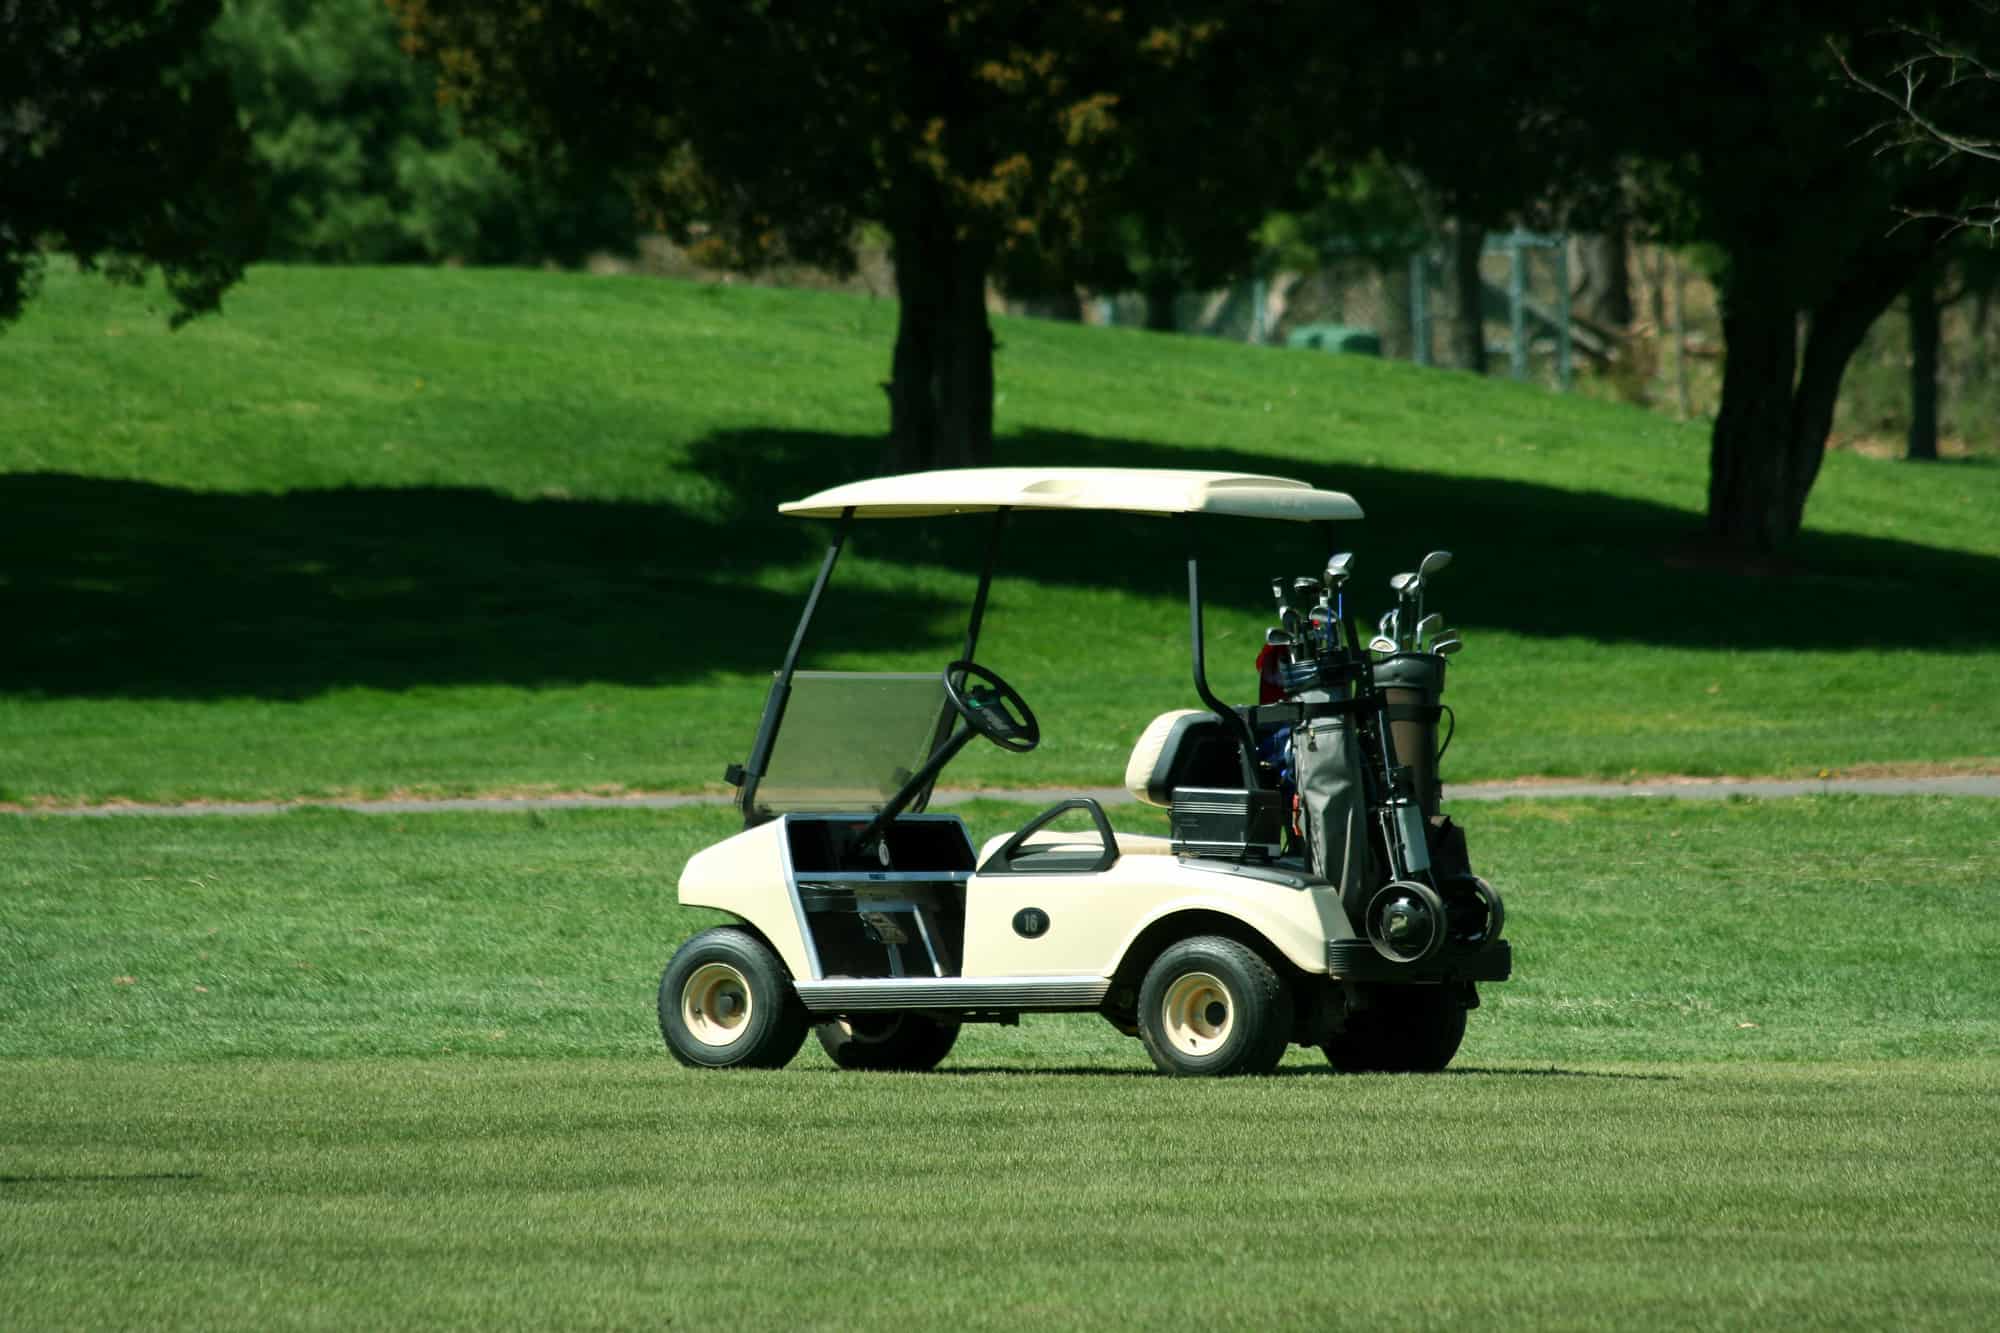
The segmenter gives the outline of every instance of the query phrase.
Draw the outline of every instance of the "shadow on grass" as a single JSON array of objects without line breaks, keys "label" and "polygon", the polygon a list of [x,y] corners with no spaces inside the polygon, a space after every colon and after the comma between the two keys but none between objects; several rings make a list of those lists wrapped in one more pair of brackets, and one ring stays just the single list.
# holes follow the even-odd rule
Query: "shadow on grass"
[{"label": "shadow on grass", "polygon": [[[1350,595],[1369,622],[1393,604],[1386,580],[1436,547],[1452,549],[1457,561],[1433,583],[1436,609],[1464,608],[1458,623],[1531,635],[1701,648],[1818,649],[1919,646],[1976,653],[2000,642],[2000,621],[1966,616],[1982,589],[2000,595],[2000,559],[1908,542],[1807,532],[1782,565],[1749,574],[1705,552],[1700,518],[1664,504],[1514,481],[1428,474],[1418,469],[1345,464],[1314,469],[1241,449],[1191,449],[1038,430],[1003,441],[998,462],[1009,464],[1206,468],[1293,476],[1356,496],[1367,518],[1336,526],[1336,540],[1359,556]],[[1051,585],[1086,584],[1185,597],[1182,538],[1156,518],[1021,513],[1010,519],[1002,554],[1002,574]],[[1262,525],[1223,519],[1202,524],[1203,587],[1216,601],[1264,608],[1272,575],[1315,573],[1326,555],[1305,525]],[[692,466],[739,495],[763,472],[784,475],[802,494],[865,474],[849,454],[824,448],[816,435],[716,436],[695,446]],[[922,555],[974,570],[978,524],[884,524],[864,526],[855,549],[902,558]],[[959,527],[961,552],[893,529]],[[1916,640],[1903,637],[1910,625],[1925,627]]]},{"label": "shadow on grass", "polygon": [[[207,493],[134,482],[35,473],[0,477],[0,609],[11,645],[0,657],[0,692],[69,696],[302,698],[345,685],[390,689],[478,683],[536,686],[592,681],[662,686],[721,672],[771,670],[792,632],[808,577],[781,591],[757,586],[756,576],[768,565],[811,566],[827,535],[809,524],[742,523],[737,512],[696,513],[663,503],[520,500],[485,491],[446,489],[347,489],[265,494]],[[906,648],[934,637],[934,620],[959,608],[929,596],[842,588],[844,646],[860,650]]]},{"label": "shadow on grass", "polygon": [[[488,491],[444,488],[348,489],[232,494],[48,473],[0,476],[0,608],[12,645],[0,660],[0,692],[62,696],[301,698],[342,686],[676,684],[717,672],[766,672],[781,656],[829,525],[780,518],[776,503],[870,473],[880,453],[875,438],[807,432],[742,431],[716,434],[691,447],[689,466],[731,498],[710,511],[670,503],[516,499]],[[2000,620],[1964,614],[2000,587],[2000,560],[1899,541],[1807,534],[1784,573],[1747,576],[1686,555],[1700,536],[1695,517],[1664,505],[1523,483],[1353,465],[1312,469],[1239,449],[1196,450],[1043,431],[1001,440],[1000,463],[1276,470],[1356,495],[1369,518],[1340,528],[1339,541],[1361,553],[1352,601],[1368,623],[1388,605],[1387,576],[1438,546],[1459,558],[1436,582],[1431,605],[1475,629],[1702,648],[1824,649],[1918,645],[1972,653],[2000,644]],[[1155,518],[1016,514],[1003,547],[1002,575],[1052,586],[1111,586],[1177,600],[1186,586],[1180,533]],[[949,595],[836,581],[823,642],[851,650],[949,653],[964,611]],[[1202,525],[1205,588],[1217,603],[1263,608],[1271,575],[1312,573],[1325,558],[1310,528],[1216,521]],[[863,558],[975,572],[985,523],[866,523],[852,546]]]},{"label": "shadow on grass", "polygon": [[[1681,1082],[1679,1075],[1536,1068],[1453,1067],[1439,1073],[1421,1074],[1369,1075],[1346,1073],[1329,1067],[1285,1066],[1258,1078],[1308,1078],[1343,1079],[1372,1076],[1423,1078],[1450,1076],[1473,1076],[1493,1078],[1566,1078],[1600,1080]],[[1167,1076],[1151,1068],[1129,1067],[1060,1066],[1021,1067],[989,1065],[957,1065],[926,1071],[937,1076],[1037,1076],[1159,1079]]]},{"label": "shadow on grass", "polygon": [[1566,1078],[1600,1080],[1677,1082],[1683,1080],[1683,1076],[1670,1074],[1573,1070],[1554,1067],[1540,1068],[1499,1068],[1467,1066],[1451,1068],[1443,1072],[1453,1075],[1517,1078]]},{"label": "shadow on grass", "polygon": [[24,1175],[0,1175],[0,1187],[16,1185],[69,1184],[118,1184],[193,1181],[205,1178],[201,1172],[165,1172],[158,1173],[60,1174]]}]

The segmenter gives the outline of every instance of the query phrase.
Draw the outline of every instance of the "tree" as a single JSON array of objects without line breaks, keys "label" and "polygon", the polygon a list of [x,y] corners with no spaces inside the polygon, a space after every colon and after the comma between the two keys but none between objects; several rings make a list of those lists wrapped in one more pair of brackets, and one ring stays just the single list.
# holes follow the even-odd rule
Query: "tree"
[{"label": "tree", "polygon": [[1941,310],[1937,292],[1938,272],[1934,266],[1926,266],[1913,277],[1907,292],[1911,405],[1907,436],[1907,458],[1918,461],[1935,461],[1938,457],[1937,373],[1939,344],[1941,339]]},{"label": "tree", "polygon": [[1868,134],[1878,152],[1915,151],[1919,158],[1971,168],[1978,181],[1960,208],[1934,219],[1985,232],[1988,241],[2000,239],[2000,2],[1978,0],[1916,19],[1895,17],[1858,40],[1827,39],[1850,85],[1886,112]]},{"label": "tree", "polygon": [[[1844,369],[1869,326],[1932,256],[1971,183],[1965,170],[1855,150],[1873,115],[1844,88],[1836,56],[1909,16],[1911,5],[1889,0],[1662,0],[1642,7],[1588,0],[1530,2],[1482,16],[1449,15],[1450,32],[1414,29],[1426,44],[1395,63],[1382,95],[1392,154],[1414,163],[1441,189],[1463,194],[1462,215],[1486,219],[1497,207],[1564,211],[1588,221],[1616,183],[1656,234],[1718,254],[1725,345],[1722,399],[1711,437],[1707,530],[1720,545],[1767,553],[1794,539],[1820,466]],[[1420,94],[1398,91],[1411,68],[1430,71]],[[1479,153],[1463,150],[1468,125],[1486,126]]]},{"label": "tree", "polygon": [[210,37],[210,60],[228,76],[259,162],[259,195],[270,224],[269,255],[297,261],[386,263],[455,260],[478,263],[579,262],[591,249],[629,249],[636,229],[622,195],[601,179],[558,183],[529,180],[503,165],[488,144],[462,136],[450,111],[438,103],[436,69],[401,57],[399,24],[380,0],[227,0]]},{"label": "tree", "polygon": [[[890,239],[900,313],[889,379],[891,468],[986,462],[992,439],[993,346],[985,302],[989,277],[1005,271],[1029,287],[1082,271],[1103,258],[1102,229],[1122,215],[1163,222],[1162,235],[1203,234],[1203,211],[1217,202],[1201,164],[1226,162],[1233,180],[1251,180],[1266,145],[1254,132],[1224,149],[1220,125],[1187,139],[1204,93],[1277,96],[1269,81],[1244,78],[1308,7],[1282,4],[1253,23],[1230,23],[1227,3],[1086,1],[1052,6],[1029,0],[598,0],[396,0],[412,49],[438,59],[448,94],[478,132],[519,132],[543,159],[596,161],[618,168],[651,218],[714,257],[749,266],[783,257],[840,270],[854,265],[853,239],[864,222],[881,226]],[[1163,197],[1151,184],[1178,154],[1180,193]]]},{"label": "tree", "polygon": [[[1949,232],[1980,232],[1989,246],[2000,239],[2000,6],[1989,0],[1915,21],[1899,17],[1858,43],[1828,42],[1852,88],[1884,114],[1869,134],[1875,153],[1906,156],[1965,173],[1973,183],[1954,207],[1925,215],[1905,207],[1907,221],[1944,224]],[[1937,375],[1941,304],[1937,289],[1943,266],[1928,266],[1913,277],[1909,290],[1911,414],[1907,458],[1933,462],[1937,457]],[[1995,267],[1989,254],[1961,263],[1967,277],[1959,295],[1981,288],[1981,318]]]},{"label": "tree", "polygon": [[68,251],[82,267],[138,282],[150,265],[159,267],[175,306],[172,325],[218,307],[222,292],[239,279],[260,241],[247,138],[240,128],[225,79],[200,70],[198,54],[220,0],[7,0],[0,10],[0,218],[0,327],[17,317],[31,294],[46,251]]},{"label": "tree", "polygon": [[1783,7],[1752,3],[1722,7],[1691,45],[1699,63],[1682,69],[1689,79],[1707,73],[1697,96],[1683,98],[1658,117],[1664,134],[1643,147],[1656,172],[1654,208],[1686,237],[1715,244],[1724,256],[1719,278],[1725,343],[1722,397],[1711,439],[1708,523],[1711,536],[1728,545],[1770,552],[1795,537],[1824,454],[1844,369],[1872,323],[1930,262],[1948,229],[1918,216],[1950,209],[1968,187],[1964,172],[1933,172],[1905,157],[1856,152],[1869,117],[1844,88],[1826,43],[1862,41],[1897,6],[1871,3]]}]

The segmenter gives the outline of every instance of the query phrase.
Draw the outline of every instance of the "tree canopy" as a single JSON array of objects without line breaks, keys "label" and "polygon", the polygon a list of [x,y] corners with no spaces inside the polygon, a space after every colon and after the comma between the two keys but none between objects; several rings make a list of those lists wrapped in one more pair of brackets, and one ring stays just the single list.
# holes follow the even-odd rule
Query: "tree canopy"
[{"label": "tree canopy", "polygon": [[502,163],[490,145],[461,135],[454,115],[438,102],[436,69],[401,56],[397,21],[380,0],[227,0],[209,41],[209,59],[228,77],[255,150],[259,196],[270,225],[267,255],[282,261],[385,263],[454,260],[477,263],[578,262],[592,249],[629,248],[634,231],[629,204],[601,178],[557,183],[526,179]]},{"label": "tree canopy", "polygon": [[[1912,6],[1891,0],[1667,0],[1639,7],[1590,0],[1539,0],[1528,7],[1456,16],[1411,57],[1434,77],[1381,92],[1386,146],[1474,212],[1535,210],[1593,217],[1623,207],[1671,243],[1699,244],[1717,257],[1725,346],[1722,401],[1712,435],[1707,530],[1720,544],[1757,551],[1777,550],[1795,537],[1823,457],[1842,374],[1868,327],[1933,255],[1947,229],[1932,220],[1966,199],[1969,173],[1870,149],[1864,141],[1879,114],[1846,86],[1835,51],[1873,44],[1911,16]],[[1484,125],[1480,152],[1466,152],[1455,137],[1472,124]]]},{"label": "tree canopy", "polygon": [[240,128],[226,78],[202,68],[198,54],[221,0],[12,0],[4,6],[4,40],[0,40],[0,326],[19,315],[47,250],[66,250],[83,266],[136,282],[150,265],[158,267],[176,307],[173,324],[218,307],[223,291],[237,280],[260,243],[247,135]]}]

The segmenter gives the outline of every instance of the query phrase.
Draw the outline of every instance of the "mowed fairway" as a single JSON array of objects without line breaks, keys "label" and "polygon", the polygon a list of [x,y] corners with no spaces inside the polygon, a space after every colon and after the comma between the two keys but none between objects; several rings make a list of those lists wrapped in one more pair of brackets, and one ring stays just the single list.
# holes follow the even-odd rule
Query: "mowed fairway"
[{"label": "mowed fairway", "polygon": [[1819,1327],[1969,1328],[1989,1322],[1999,1291],[1992,1068],[1968,1063],[1493,1066],[1427,1078],[1308,1075],[1247,1082],[1177,1083],[1113,1066],[1086,1073],[855,1077],[817,1068],[714,1078],[685,1073],[652,1060],[265,1062],[199,1065],[32,1063],[10,1068],[0,1311],[9,1326],[343,1327],[443,1324],[473,1327],[1159,1327],[1188,1319],[1204,1326]]},{"label": "mowed fairway", "polygon": [[[707,918],[675,908],[669,888],[687,854],[730,827],[725,811],[378,817],[316,812],[253,820],[19,818],[0,832],[0,1326],[344,1327],[418,1322],[476,1327],[1106,1327],[1311,1325],[1965,1327],[1986,1321],[2000,1294],[2000,984],[1991,885],[2000,863],[2000,808],[1990,801],[1813,798],[1724,804],[1525,802],[1466,810],[1476,862],[1508,892],[1518,979],[1489,989],[1453,1071],[1438,1077],[1337,1077],[1303,1050],[1269,1080],[1186,1084],[1154,1076],[1139,1047],[1089,1016],[971,1029],[936,1075],[836,1073],[814,1047],[776,1074],[691,1074],[665,1056],[652,1025],[652,983],[671,946]],[[1020,821],[1024,809],[985,804],[967,814],[977,836]]]}]

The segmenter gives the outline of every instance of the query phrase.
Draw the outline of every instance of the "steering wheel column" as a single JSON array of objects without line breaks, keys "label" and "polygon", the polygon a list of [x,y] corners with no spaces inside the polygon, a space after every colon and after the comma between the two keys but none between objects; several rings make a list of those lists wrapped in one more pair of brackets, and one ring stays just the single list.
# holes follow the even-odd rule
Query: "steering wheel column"
[{"label": "steering wheel column", "polygon": [[1027,753],[1038,747],[1040,736],[1038,720],[1017,691],[996,674],[966,659],[952,662],[942,674],[946,698],[960,717],[960,723],[917,772],[912,774],[857,837],[852,850],[860,857],[874,850],[889,825],[934,781],[940,772],[974,737],[983,737],[1012,752]]}]

